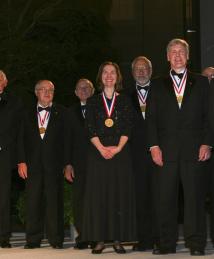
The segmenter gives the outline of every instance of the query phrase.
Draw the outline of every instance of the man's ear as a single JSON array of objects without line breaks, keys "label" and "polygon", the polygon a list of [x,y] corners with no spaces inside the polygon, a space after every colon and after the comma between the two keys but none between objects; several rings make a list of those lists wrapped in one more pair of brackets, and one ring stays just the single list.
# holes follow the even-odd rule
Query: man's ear
[{"label": "man's ear", "polygon": [[8,83],[8,80],[6,78],[4,85],[4,87],[6,87]]},{"label": "man's ear", "polygon": [[167,52],[167,61],[171,61],[169,59],[169,54]]}]

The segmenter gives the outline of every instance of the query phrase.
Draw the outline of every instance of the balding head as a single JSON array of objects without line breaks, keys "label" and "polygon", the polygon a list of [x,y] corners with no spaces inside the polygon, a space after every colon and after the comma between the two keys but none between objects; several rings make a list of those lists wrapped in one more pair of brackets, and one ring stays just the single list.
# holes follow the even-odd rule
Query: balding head
[{"label": "balding head", "polygon": [[94,87],[92,82],[90,80],[83,78],[81,78],[81,80],[80,78],[76,84],[75,92],[76,96],[80,99],[81,102],[86,103],[86,101],[89,97],[93,95],[94,91]]},{"label": "balding head", "polygon": [[35,86],[35,95],[37,96],[38,102],[38,103],[44,107],[48,106],[52,103],[54,95],[54,85],[51,81],[47,80],[39,80]]}]

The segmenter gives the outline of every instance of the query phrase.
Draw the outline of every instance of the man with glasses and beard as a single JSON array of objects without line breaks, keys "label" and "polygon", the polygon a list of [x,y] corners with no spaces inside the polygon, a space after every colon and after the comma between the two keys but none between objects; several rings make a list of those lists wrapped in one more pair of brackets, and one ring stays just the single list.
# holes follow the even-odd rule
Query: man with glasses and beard
[{"label": "man with glasses and beard", "polygon": [[125,89],[125,93],[130,97],[134,111],[134,123],[130,140],[131,152],[133,164],[135,183],[136,204],[137,230],[137,243],[133,247],[133,251],[145,251],[153,248],[152,213],[152,192],[151,188],[152,174],[151,170],[152,168],[152,161],[148,151],[146,140],[146,121],[145,117],[147,98],[151,87],[152,65],[150,60],[144,56],[137,56],[132,63],[132,74],[134,79],[134,83]]}]

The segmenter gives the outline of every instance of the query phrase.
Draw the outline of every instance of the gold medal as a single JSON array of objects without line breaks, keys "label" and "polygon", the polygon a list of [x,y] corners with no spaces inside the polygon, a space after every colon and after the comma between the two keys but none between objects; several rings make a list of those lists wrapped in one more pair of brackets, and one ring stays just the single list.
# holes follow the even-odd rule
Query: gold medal
[{"label": "gold medal", "polygon": [[177,100],[180,105],[182,102],[183,96],[179,95],[178,97],[177,95]]},{"label": "gold medal", "polygon": [[115,106],[116,97],[116,93],[114,91],[110,105],[108,105],[105,95],[104,91],[102,94],[103,103],[105,108],[106,114],[108,118],[106,119],[104,123],[105,123],[105,126],[110,128],[111,127],[115,124],[114,123],[113,119],[111,119],[111,116]]},{"label": "gold medal", "polygon": [[44,134],[46,130],[44,127],[40,127],[39,130],[40,134]]},{"label": "gold medal", "polygon": [[141,105],[143,106],[140,106],[142,112],[145,112],[146,110],[146,105]]},{"label": "gold medal", "polygon": [[108,127],[112,127],[114,125],[114,121],[110,118],[109,118],[105,120],[105,126]]}]

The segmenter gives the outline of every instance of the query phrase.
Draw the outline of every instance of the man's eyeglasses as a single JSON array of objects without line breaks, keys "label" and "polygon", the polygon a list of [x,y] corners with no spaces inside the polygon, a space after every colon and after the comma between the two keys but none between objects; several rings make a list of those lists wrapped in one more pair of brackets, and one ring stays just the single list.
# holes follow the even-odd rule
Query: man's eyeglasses
[{"label": "man's eyeglasses", "polygon": [[53,94],[54,93],[54,89],[50,89],[41,88],[37,89],[37,90],[44,93],[48,93]]}]

